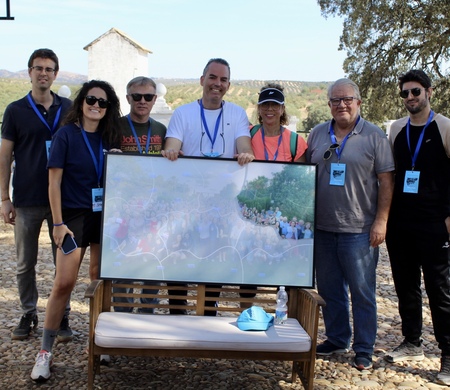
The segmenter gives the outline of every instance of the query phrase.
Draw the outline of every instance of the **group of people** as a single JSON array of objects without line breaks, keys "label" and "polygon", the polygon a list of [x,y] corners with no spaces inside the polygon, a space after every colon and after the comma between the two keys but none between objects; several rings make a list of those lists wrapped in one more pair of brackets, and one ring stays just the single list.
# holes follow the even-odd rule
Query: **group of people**
[{"label": "group of people", "polygon": [[279,207],[276,207],[274,211],[272,206],[267,210],[263,210],[259,211],[256,207],[249,207],[245,204],[241,206],[241,213],[244,218],[251,221],[256,225],[269,226],[275,227],[280,237],[285,238],[295,239],[295,240],[307,238],[313,238],[312,222],[307,222],[294,216],[290,220],[287,216],[283,216]]},{"label": "group of people", "polygon": [[[180,156],[197,156],[234,158],[241,166],[255,160],[307,162],[318,166],[317,207],[314,228],[316,277],[318,290],[327,303],[323,311],[327,340],[317,346],[317,355],[348,352],[353,335],[354,365],[358,370],[371,369],[377,326],[375,290],[378,247],[386,238],[402,321],[403,342],[385,357],[390,362],[422,359],[422,304],[420,286],[422,270],[431,309],[435,335],[442,353],[441,369],[437,376],[437,383],[450,385],[450,262],[449,258],[450,206],[450,120],[432,111],[429,105],[433,90],[429,77],[422,70],[411,70],[399,78],[400,94],[409,116],[393,123],[389,141],[383,131],[360,116],[361,97],[358,86],[348,78],[337,80],[328,88],[328,102],[333,119],[315,127],[306,141],[285,127],[288,122],[283,87],[269,82],[259,93],[257,110],[259,124],[251,127],[244,109],[223,99],[230,86],[230,66],[224,59],[215,58],[208,61],[200,78],[202,97],[176,109],[167,127],[149,117],[157,96],[155,83],[147,77],[137,77],[128,83],[126,91],[131,113],[122,117],[117,96],[109,82],[95,80],[84,83],[73,102],[55,95],[50,89],[59,71],[58,57],[50,49],[37,49],[27,63],[32,89],[27,96],[9,105],[4,114],[0,155],[1,211],[5,222],[14,225],[17,255],[17,280],[23,315],[18,326],[12,332],[12,339],[26,339],[37,323],[37,293],[35,268],[37,261],[38,238],[43,221],[47,221],[52,241],[56,273],[53,287],[47,304],[41,347],[31,374],[33,381],[47,380],[51,375],[52,351],[55,340],[68,341],[73,336],[68,322],[70,298],[86,248],[90,246],[90,276],[93,280],[98,274],[104,151],[157,153],[174,162]],[[77,247],[72,253],[64,254],[60,249],[65,235],[74,236]],[[9,196],[10,168],[13,157],[15,161],[12,201]],[[348,288],[351,294],[353,318],[353,333],[350,321]]]}]

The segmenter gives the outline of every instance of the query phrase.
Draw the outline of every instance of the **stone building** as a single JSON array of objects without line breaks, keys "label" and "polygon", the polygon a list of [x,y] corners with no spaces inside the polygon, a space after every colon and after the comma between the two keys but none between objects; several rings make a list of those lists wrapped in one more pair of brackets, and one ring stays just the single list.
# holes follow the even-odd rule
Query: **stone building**
[{"label": "stone building", "polygon": [[120,100],[121,109],[123,114],[129,113],[129,105],[126,99],[126,86],[129,80],[137,76],[148,76],[148,54],[152,52],[140,44],[123,32],[116,28],[111,29],[84,47],[84,50],[88,51],[88,79],[99,79],[110,82],[115,90]]}]

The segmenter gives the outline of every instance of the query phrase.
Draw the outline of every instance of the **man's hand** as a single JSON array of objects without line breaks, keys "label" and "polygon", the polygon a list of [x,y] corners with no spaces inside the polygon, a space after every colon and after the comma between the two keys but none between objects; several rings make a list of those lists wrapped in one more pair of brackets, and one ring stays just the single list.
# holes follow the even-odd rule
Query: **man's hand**
[{"label": "man's hand", "polygon": [[386,224],[385,222],[381,222],[376,219],[372,225],[370,232],[370,246],[374,247],[374,248],[382,244],[385,239],[386,231]]},{"label": "man's hand", "polygon": [[1,212],[3,216],[4,222],[13,225],[15,225],[15,220],[16,214],[15,209],[10,199],[8,199],[1,202]]},{"label": "man's hand", "polygon": [[175,161],[179,156],[183,156],[184,153],[180,150],[178,151],[171,149],[167,149],[165,150],[161,150],[161,155],[172,161]]},{"label": "man's hand", "polygon": [[255,158],[255,156],[253,154],[249,153],[241,153],[234,156],[237,158],[238,164],[242,166],[254,160]]}]

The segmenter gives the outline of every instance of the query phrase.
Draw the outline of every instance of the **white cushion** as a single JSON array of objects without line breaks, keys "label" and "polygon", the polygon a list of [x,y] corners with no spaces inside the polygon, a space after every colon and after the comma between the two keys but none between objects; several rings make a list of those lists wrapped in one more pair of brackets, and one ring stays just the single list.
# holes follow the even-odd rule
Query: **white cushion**
[{"label": "white cushion", "polygon": [[152,315],[114,312],[104,312],[99,315],[95,330],[95,344],[102,347],[117,348],[154,349],[160,348],[165,349],[235,350],[263,351],[280,352],[302,352],[309,351],[311,347],[311,339],[296,319],[289,318],[285,324],[272,326],[266,331],[242,331],[237,326],[237,317],[215,317],[188,315]]}]

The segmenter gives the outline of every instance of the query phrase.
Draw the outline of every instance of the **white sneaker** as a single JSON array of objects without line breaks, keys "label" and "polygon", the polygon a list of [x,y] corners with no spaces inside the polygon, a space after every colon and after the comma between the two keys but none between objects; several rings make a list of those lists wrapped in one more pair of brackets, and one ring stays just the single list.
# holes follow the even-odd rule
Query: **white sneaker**
[{"label": "white sneaker", "polygon": [[53,357],[53,353],[43,350],[41,350],[37,355],[35,364],[32,371],[31,376],[32,380],[37,381],[44,381],[49,379],[51,375],[50,368],[52,364]]}]

